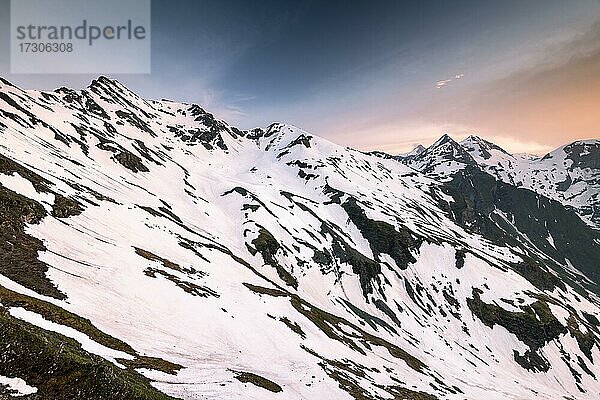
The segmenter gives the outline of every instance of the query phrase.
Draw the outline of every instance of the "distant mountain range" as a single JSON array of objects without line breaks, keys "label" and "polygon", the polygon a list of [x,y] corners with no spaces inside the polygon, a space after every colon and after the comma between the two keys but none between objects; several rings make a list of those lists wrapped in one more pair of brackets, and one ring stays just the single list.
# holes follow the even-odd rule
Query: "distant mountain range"
[{"label": "distant mountain range", "polygon": [[412,152],[394,157],[398,160],[434,178],[448,177],[469,165],[478,167],[501,181],[536,192],[559,202],[578,213],[586,223],[595,228],[600,228],[600,139],[577,141],[560,147],[542,157],[519,154],[511,154],[495,144],[476,136],[470,136],[460,142],[456,142],[449,135],[445,135],[428,148],[418,145]]},{"label": "distant mountain range", "polygon": [[0,78],[0,398],[41,399],[416,399],[600,399],[600,208],[599,197],[600,141],[576,141],[539,158],[510,154],[490,142],[472,136],[459,143],[446,135],[427,148],[420,147],[405,155],[370,154],[340,146],[295,127],[277,123],[250,130],[237,129],[197,105],[143,99],[116,81],[102,76],[83,90],[61,88],[51,92],[23,90]]}]

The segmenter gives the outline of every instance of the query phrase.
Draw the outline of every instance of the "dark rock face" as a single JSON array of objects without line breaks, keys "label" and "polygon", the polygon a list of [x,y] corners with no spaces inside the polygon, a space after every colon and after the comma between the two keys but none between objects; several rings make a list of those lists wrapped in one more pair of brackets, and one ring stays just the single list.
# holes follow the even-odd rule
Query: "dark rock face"
[{"label": "dark rock face", "polygon": [[567,158],[573,162],[572,167],[578,167],[583,169],[587,168],[592,169],[600,169],[600,140],[593,143],[575,142],[565,147],[564,150],[567,154]]},{"label": "dark rock face", "polygon": [[553,291],[557,286],[563,290],[567,290],[563,281],[555,275],[549,272],[542,262],[531,259],[527,259],[526,261],[512,265],[514,269],[537,288],[541,290]]},{"label": "dark rock face", "polygon": [[368,242],[377,260],[381,253],[387,254],[395,261],[399,268],[406,269],[409,263],[417,262],[411,251],[419,248],[423,240],[415,237],[408,229],[403,228],[399,231],[392,225],[383,221],[377,221],[369,219],[366,215],[363,209],[359,206],[354,198],[351,198],[342,204],[350,219],[357,227]]},{"label": "dark rock face", "polygon": [[156,137],[156,133],[154,133],[146,122],[132,112],[128,112],[120,110],[116,112],[117,116],[131,125],[147,133],[152,137]]},{"label": "dark rock face", "polygon": [[110,118],[104,109],[97,104],[91,97],[88,93],[84,93],[85,101],[84,105],[84,109],[88,112],[96,115],[99,117],[104,119],[109,120]]},{"label": "dark rock face", "polygon": [[111,152],[114,154],[112,158],[124,167],[135,173],[140,172],[149,172],[149,170],[140,157],[128,150],[110,140],[103,138],[99,138],[100,142],[95,146],[102,150]]},{"label": "dark rock face", "polygon": [[149,172],[149,170],[143,163],[140,157],[124,149],[123,149],[118,153],[113,158],[126,168],[130,170],[135,173],[140,172]]},{"label": "dark rock face", "polygon": [[[187,111],[194,117],[194,121],[201,123],[203,127],[194,129],[186,130],[173,126],[169,128],[172,133],[182,141],[189,145],[193,145],[200,144],[208,150],[212,150],[216,147],[222,150],[228,150],[228,149],[223,139],[222,134],[226,132],[234,137],[237,136],[236,132],[229,129],[225,123],[215,118],[213,114],[207,112],[197,105],[192,105]],[[237,134],[242,133],[238,131]]]},{"label": "dark rock face", "polygon": [[[482,172],[477,169],[473,169],[469,172],[461,171],[450,182],[445,185],[445,191],[454,198],[454,202],[449,205],[442,204],[442,207],[447,208],[450,213],[452,218],[460,225],[493,241],[506,242],[510,235],[497,227],[493,220],[489,217],[494,209],[494,204],[497,197],[497,182],[489,175]],[[475,181],[471,180],[474,176]]]},{"label": "dark rock face", "polygon": [[538,301],[529,306],[522,307],[523,312],[514,312],[508,311],[496,305],[483,302],[480,297],[481,291],[473,288],[472,299],[467,299],[468,308],[486,325],[491,328],[496,324],[502,326],[512,333],[530,348],[530,352],[521,355],[515,351],[515,360],[524,367],[535,371],[545,371],[549,370],[549,362],[536,352],[547,343],[563,334],[567,333],[567,329],[555,317],[546,303],[542,301]]},{"label": "dark rock face", "polygon": [[[365,256],[347,244],[339,235],[335,235],[332,247],[333,256],[342,263],[347,263],[352,266],[352,271],[359,276],[359,279],[363,294],[366,298],[368,294],[373,293],[374,286],[381,283],[381,265],[377,262]],[[330,228],[326,228],[328,231]]]},{"label": "dark rock face", "polygon": [[55,201],[52,210],[52,216],[59,218],[68,218],[73,216],[80,215],[83,211],[81,204],[75,200],[71,198],[65,197],[61,195],[55,195]]},{"label": "dark rock face", "polygon": [[[600,239],[600,233],[586,225],[574,212],[566,210],[561,204],[528,190],[515,187],[499,181],[476,168],[467,167],[455,175],[452,181],[445,183],[445,190],[455,201],[450,205],[445,205],[454,220],[469,230],[479,234],[492,241],[523,249],[524,255],[530,252],[519,238],[523,234],[538,248],[558,260],[569,260],[591,279],[600,283],[600,248],[597,244]],[[511,223],[493,211],[499,210],[509,217]],[[549,234],[553,238],[554,246],[548,241]]]},{"label": "dark rock face", "polygon": [[184,130],[173,127],[171,127],[171,132],[182,141],[190,145],[201,144],[208,150],[213,150],[215,146],[220,148],[227,151],[227,147],[224,142],[218,128],[210,128],[207,130],[198,128],[193,130]]},{"label": "dark rock face", "polygon": [[39,192],[49,192],[50,182],[30,170],[8,158],[4,156],[0,155],[0,173],[10,175],[17,173],[24,178],[31,182],[35,189]]},{"label": "dark rock face", "polygon": [[287,285],[297,289],[298,285],[297,279],[281,266],[275,257],[280,248],[280,245],[270,232],[264,228],[261,227],[259,231],[259,236],[251,242],[262,256],[265,263],[275,268],[279,276]]},{"label": "dark rock face", "polygon": [[455,264],[456,268],[460,269],[464,267],[466,252],[463,250],[457,250],[455,254]]},{"label": "dark rock face", "polygon": [[272,381],[266,378],[260,376],[253,373],[247,372],[235,372],[235,379],[243,383],[250,383],[257,386],[274,393],[280,393],[283,389],[279,385]]},{"label": "dark rock face", "polygon": [[257,140],[264,136],[265,135],[265,131],[263,129],[259,128],[255,128],[242,133],[246,134],[245,135],[245,137],[251,140]]},{"label": "dark rock face", "polygon": [[290,148],[297,145],[302,145],[307,148],[311,148],[311,141],[312,137],[303,134],[299,136],[286,147]]},{"label": "dark rock face", "polygon": [[248,139],[257,141],[262,138],[268,138],[280,132],[281,128],[282,128],[282,124],[278,123],[272,123],[265,129],[260,128],[256,128],[249,130],[244,131],[240,131],[240,136],[244,136]]},{"label": "dark rock face", "polygon": [[568,175],[565,180],[557,183],[557,190],[560,191],[564,192],[570,188],[573,182],[570,176]]}]

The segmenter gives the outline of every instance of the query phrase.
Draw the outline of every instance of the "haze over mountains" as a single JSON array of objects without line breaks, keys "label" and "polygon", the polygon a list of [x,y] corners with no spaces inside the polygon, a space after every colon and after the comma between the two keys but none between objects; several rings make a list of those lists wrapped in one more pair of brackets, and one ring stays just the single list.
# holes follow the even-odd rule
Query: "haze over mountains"
[{"label": "haze over mountains", "polygon": [[600,140],[576,141],[539,158],[510,154],[481,138],[471,137],[459,143],[445,135],[431,146],[403,155],[369,154],[337,145],[295,127],[279,123],[251,130],[238,130],[197,105],[142,99],[115,80],[100,77],[84,90],[61,88],[51,92],[22,90],[0,79],[0,395],[29,399],[482,399],[595,399],[599,398],[600,276]]}]

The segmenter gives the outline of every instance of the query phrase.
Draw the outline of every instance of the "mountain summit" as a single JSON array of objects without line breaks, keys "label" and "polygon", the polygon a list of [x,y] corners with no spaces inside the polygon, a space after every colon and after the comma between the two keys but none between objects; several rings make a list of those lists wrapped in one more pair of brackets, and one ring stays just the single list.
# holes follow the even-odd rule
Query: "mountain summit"
[{"label": "mountain summit", "polygon": [[0,396],[40,399],[482,399],[597,399],[600,392],[600,301],[600,233],[593,225],[597,218],[597,141],[572,143],[534,161],[512,155],[477,137],[458,143],[446,135],[427,149],[398,157],[384,157],[342,147],[290,125],[278,124],[244,131],[218,119],[198,105],[143,99],[116,81],[100,77],[84,90],[26,91],[0,80]]}]

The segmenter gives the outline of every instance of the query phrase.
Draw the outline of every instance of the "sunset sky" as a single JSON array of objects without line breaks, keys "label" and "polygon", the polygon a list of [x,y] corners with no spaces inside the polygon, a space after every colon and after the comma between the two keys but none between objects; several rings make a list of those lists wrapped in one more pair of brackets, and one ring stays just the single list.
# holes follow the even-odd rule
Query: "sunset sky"
[{"label": "sunset sky", "polygon": [[[264,126],[273,121],[289,122],[340,144],[367,150],[377,149],[393,153],[409,150],[417,143],[429,144],[446,132],[458,139],[473,133],[489,139],[512,151],[542,153],[574,139],[600,138],[600,0],[481,1],[288,1],[171,1],[152,0],[152,73],[148,75],[119,75],[114,77],[145,97],[195,102],[241,128]],[[94,76],[78,75],[10,75],[8,55],[9,25],[8,0],[0,0],[0,75],[25,88],[52,89],[59,86],[85,87]]]}]

